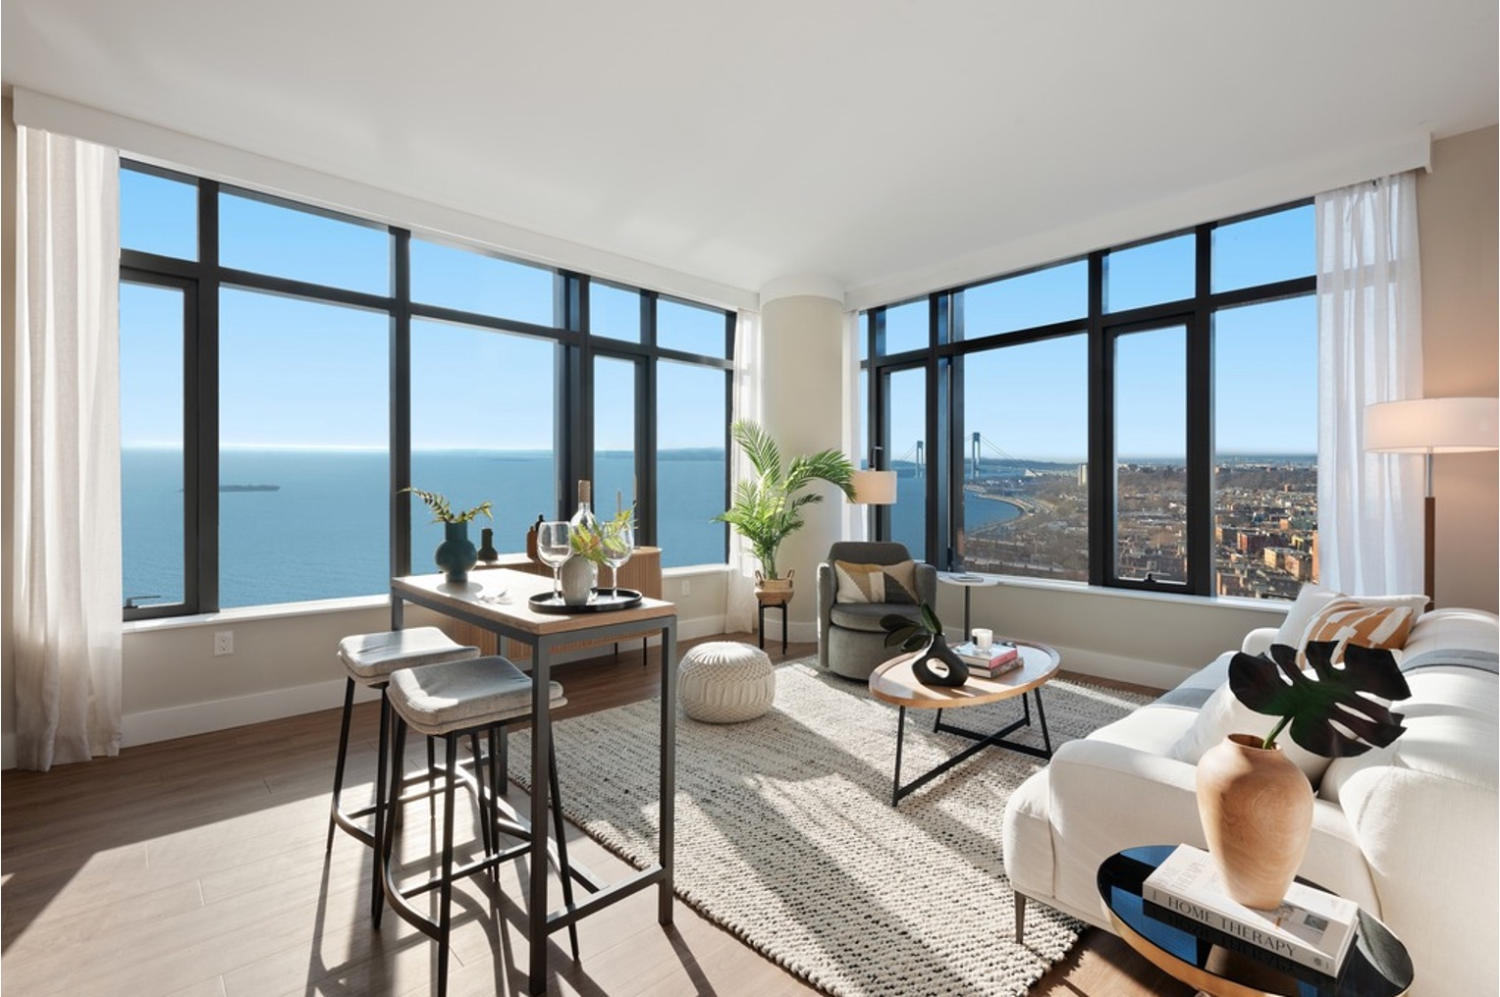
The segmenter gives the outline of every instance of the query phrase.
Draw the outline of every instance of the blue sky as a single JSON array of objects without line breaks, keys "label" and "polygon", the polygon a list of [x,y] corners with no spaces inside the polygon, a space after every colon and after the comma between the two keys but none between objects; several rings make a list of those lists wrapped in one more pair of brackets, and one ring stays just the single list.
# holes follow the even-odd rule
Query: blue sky
[{"label": "blue sky", "polygon": [[[387,444],[388,320],[384,314],[228,288],[221,299],[221,441],[227,446],[384,448]],[[551,449],[553,441],[554,346],[546,341],[417,319],[412,332],[413,446],[419,449]],[[1218,418],[1216,432],[1220,453],[1313,453],[1316,439],[1316,311],[1311,297],[1219,313],[1216,328]],[[1082,460],[1086,447],[1086,354],[1081,336],[969,358],[965,422],[1002,451],[1033,459]],[[226,193],[220,198],[222,264],[381,295],[390,293],[390,236],[381,231]],[[124,445],[181,445],[181,294],[170,289],[126,287],[121,294]],[[552,323],[552,276],[541,269],[413,239],[412,287],[415,300],[543,325]],[[1117,354],[1123,407],[1118,449],[1125,458],[1180,455],[1183,437],[1182,334],[1170,330],[1127,336]],[[1086,267],[1080,260],[965,291],[965,325],[971,337],[1081,317],[1086,307]],[[1227,289],[1310,272],[1313,262],[1312,211],[1304,208],[1220,229],[1216,234],[1214,287]],[[173,181],[122,170],[122,245],[194,258],[194,190]],[[658,441],[661,448],[721,446],[723,438],[723,374],[665,362],[660,368]],[[1107,302],[1112,311],[1181,297],[1192,289],[1192,238],[1185,235],[1115,252],[1108,257]],[[629,449],[633,444],[631,367],[614,359],[596,366],[596,436],[599,449]],[[658,304],[658,341],[664,346],[718,352],[723,330],[719,313],[666,300]],[[589,301],[595,329],[602,334],[639,342],[639,295],[628,290],[595,283]],[[898,375],[892,401],[892,458],[908,453],[921,435],[925,404],[920,373]],[[926,301],[889,309],[891,349],[910,348],[926,336]]]},{"label": "blue sky", "polygon": [[[1220,454],[1311,454],[1316,452],[1316,302],[1308,297],[1220,311],[1215,317],[1216,446]],[[1087,355],[1082,334],[1062,339],[971,354],[965,360],[965,428],[1003,452],[1030,460],[1082,461],[1087,449]],[[1118,454],[1127,459],[1181,456],[1185,438],[1185,341],[1181,327],[1132,334],[1117,340]],[[1085,317],[1087,309],[1087,265],[1075,261],[966,289],[963,304],[965,336],[970,339]],[[1213,288],[1228,290],[1311,274],[1314,266],[1314,215],[1308,206],[1223,227],[1215,231]],[[1116,312],[1191,295],[1194,269],[1193,236],[1171,237],[1109,254],[1106,265],[1106,309]],[[923,432],[924,381],[917,371],[893,377],[891,457],[909,455]],[[927,336],[927,303],[924,299],[887,310],[887,350],[893,353],[922,346]]]}]

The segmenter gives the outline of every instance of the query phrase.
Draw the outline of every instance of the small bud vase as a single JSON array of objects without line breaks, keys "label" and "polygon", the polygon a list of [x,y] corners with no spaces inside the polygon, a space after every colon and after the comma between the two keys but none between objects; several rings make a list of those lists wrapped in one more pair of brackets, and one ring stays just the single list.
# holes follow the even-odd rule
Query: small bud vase
[{"label": "small bud vase", "polygon": [[1280,904],[1304,858],[1310,838],[1313,813],[1313,793],[1308,778],[1278,747],[1263,748],[1259,737],[1233,733],[1202,756],[1197,767],[1196,790],[1200,816],[1208,847],[1230,896],[1248,907],[1272,910]]},{"label": "small bud vase", "polygon": [[560,568],[560,581],[563,603],[572,606],[583,606],[591,601],[597,577],[597,566],[585,557],[573,555]]}]

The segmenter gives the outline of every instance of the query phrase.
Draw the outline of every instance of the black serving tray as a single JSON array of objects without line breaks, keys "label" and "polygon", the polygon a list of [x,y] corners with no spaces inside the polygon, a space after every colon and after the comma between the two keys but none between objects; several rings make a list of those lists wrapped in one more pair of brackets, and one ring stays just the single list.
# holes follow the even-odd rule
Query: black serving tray
[{"label": "black serving tray", "polygon": [[641,592],[630,589],[593,588],[594,598],[588,603],[581,605],[571,605],[564,603],[561,597],[550,593],[534,595],[528,601],[530,608],[541,613],[564,615],[611,612],[632,608],[640,604],[643,597]]}]

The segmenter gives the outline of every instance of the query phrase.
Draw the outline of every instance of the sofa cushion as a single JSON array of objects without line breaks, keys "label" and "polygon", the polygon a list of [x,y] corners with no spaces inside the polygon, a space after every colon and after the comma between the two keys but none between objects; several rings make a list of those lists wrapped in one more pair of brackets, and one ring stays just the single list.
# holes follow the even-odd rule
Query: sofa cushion
[{"label": "sofa cushion", "polygon": [[876,633],[884,632],[880,622],[882,618],[893,613],[916,616],[915,612],[908,606],[885,604],[843,603],[834,605],[830,611],[830,620],[834,626],[847,629]]},{"label": "sofa cushion", "polygon": [[1303,636],[1312,620],[1332,601],[1342,595],[1337,591],[1310,584],[1303,584],[1272,642],[1301,649]]},{"label": "sofa cushion", "polygon": [[[1256,712],[1239,701],[1226,681],[1216,689],[1200,711],[1192,726],[1168,752],[1169,757],[1196,764],[1209,749],[1222,742],[1229,734],[1242,733],[1263,737],[1276,725],[1278,718]],[[1331,760],[1306,750],[1296,744],[1286,730],[1276,741],[1283,752],[1307,777],[1316,790]]]},{"label": "sofa cushion", "polygon": [[1409,606],[1371,606],[1352,599],[1334,599],[1308,625],[1299,648],[1299,661],[1306,663],[1302,650],[1308,643],[1334,641],[1337,645],[1329,660],[1334,663],[1342,661],[1345,646],[1351,642],[1367,647],[1399,651],[1405,644],[1419,611]]},{"label": "sofa cushion", "polygon": [[910,559],[889,565],[834,561],[836,579],[835,598],[836,603],[869,603],[914,605],[917,601],[915,589],[915,562]]},{"label": "sofa cushion", "polygon": [[[1403,609],[1408,610],[1406,630],[1410,630],[1413,622],[1417,620],[1428,602],[1426,595],[1366,596],[1353,596],[1312,585],[1304,585],[1275,636],[1273,643],[1294,647],[1299,651],[1299,661],[1305,662],[1303,651],[1314,627],[1332,634],[1337,633],[1337,628],[1329,628],[1327,615],[1333,606],[1352,602],[1355,607],[1368,610]],[[1401,643],[1376,644],[1398,651],[1406,641],[1406,634],[1402,633]],[[1351,607],[1343,606],[1335,612],[1342,614],[1352,612]],[[1339,660],[1342,656],[1340,648],[1333,660]],[[1336,636],[1326,636],[1320,639],[1342,639]]]}]

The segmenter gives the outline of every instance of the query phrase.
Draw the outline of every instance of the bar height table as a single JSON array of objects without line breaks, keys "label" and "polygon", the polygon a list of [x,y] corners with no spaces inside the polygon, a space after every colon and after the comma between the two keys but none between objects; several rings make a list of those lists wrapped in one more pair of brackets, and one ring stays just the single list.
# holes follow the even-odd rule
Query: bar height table
[{"label": "bar height table", "polygon": [[[517,641],[531,649],[530,671],[533,681],[533,719],[530,818],[532,828],[530,864],[528,992],[537,995],[547,988],[547,935],[653,884],[658,887],[658,923],[672,924],[675,773],[676,680],[676,617],[674,604],[644,597],[640,605],[626,610],[555,615],[534,611],[527,602],[530,596],[552,592],[552,579],[503,568],[471,575],[468,582],[454,586],[442,574],[396,577],[391,582],[391,628],[402,629],[406,602],[490,630],[503,640]],[[552,653],[558,646],[584,639],[640,634],[643,622],[660,628],[662,656],[660,738],[660,816],[658,863],[616,882],[605,885],[575,866],[575,876],[592,894],[586,899],[550,913],[547,907],[548,777],[546,762],[551,736],[549,688]]]}]

